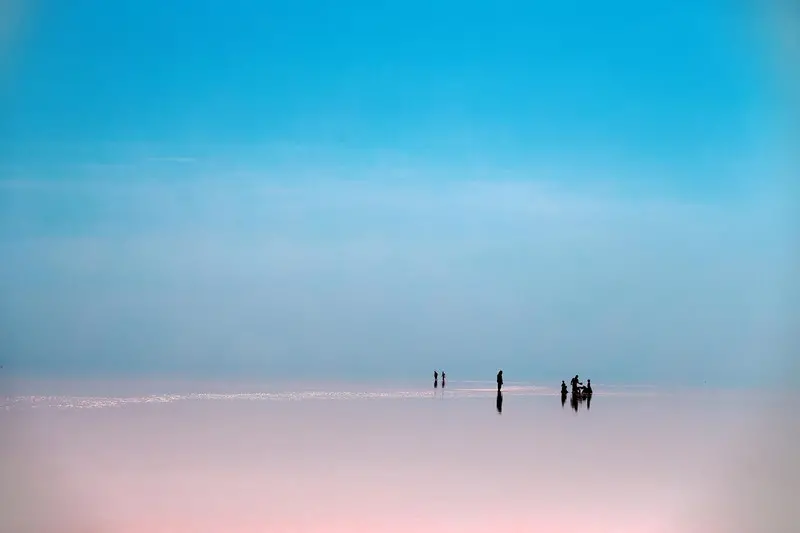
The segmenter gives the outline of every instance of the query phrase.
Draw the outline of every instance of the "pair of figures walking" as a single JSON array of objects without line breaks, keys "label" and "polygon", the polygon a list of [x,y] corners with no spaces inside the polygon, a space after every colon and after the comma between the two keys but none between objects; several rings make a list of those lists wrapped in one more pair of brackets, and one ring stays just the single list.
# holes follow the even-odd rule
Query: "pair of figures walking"
[{"label": "pair of figures walking", "polygon": [[[435,370],[434,373],[434,388],[438,388],[438,386],[439,372]],[[441,374],[441,380],[442,388],[445,388],[446,384],[446,375],[444,371],[442,371]]]}]

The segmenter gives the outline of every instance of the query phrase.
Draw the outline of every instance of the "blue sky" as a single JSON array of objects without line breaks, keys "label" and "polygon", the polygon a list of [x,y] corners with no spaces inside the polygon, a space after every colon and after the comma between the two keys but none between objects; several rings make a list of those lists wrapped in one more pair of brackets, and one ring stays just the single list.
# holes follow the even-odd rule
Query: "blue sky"
[{"label": "blue sky", "polygon": [[247,376],[411,377],[444,366],[452,377],[491,377],[499,366],[520,379],[560,379],[578,372],[601,381],[755,381],[778,371],[789,346],[789,270],[794,206],[786,200],[793,168],[786,72],[777,74],[772,28],[753,6],[735,2],[677,1],[643,5],[639,2],[234,2],[78,1],[10,4],[0,35],[0,249],[0,341],[4,366],[25,374]]}]

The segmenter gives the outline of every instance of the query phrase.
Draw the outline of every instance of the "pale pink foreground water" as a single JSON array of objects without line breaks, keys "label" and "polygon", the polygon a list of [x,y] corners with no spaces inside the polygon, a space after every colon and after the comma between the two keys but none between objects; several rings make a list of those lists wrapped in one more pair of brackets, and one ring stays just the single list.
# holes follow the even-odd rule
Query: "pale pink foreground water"
[{"label": "pale pink foreground water", "polygon": [[490,383],[451,383],[445,395],[408,387],[321,386],[308,388],[205,385],[97,386],[83,394],[50,383],[48,390],[16,386],[0,399],[1,531],[10,533],[309,532],[482,532],[500,529],[508,531],[661,532],[796,531],[798,514],[785,505],[797,494],[797,417],[775,398],[748,392],[661,391],[650,389],[599,389],[588,411],[583,404],[576,413],[550,390],[509,382],[500,415]]}]

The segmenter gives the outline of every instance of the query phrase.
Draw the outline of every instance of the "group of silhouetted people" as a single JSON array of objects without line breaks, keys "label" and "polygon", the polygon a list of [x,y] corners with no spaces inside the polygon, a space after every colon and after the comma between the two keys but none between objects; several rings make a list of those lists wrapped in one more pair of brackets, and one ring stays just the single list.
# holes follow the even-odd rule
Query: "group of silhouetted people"
[{"label": "group of silhouetted people", "polygon": [[[573,396],[588,396],[592,394],[591,380],[587,380],[586,387],[580,381],[578,375],[575,375],[575,377],[571,379],[571,390]],[[562,396],[566,396],[568,392],[566,383],[562,380],[561,388],[561,392]]]},{"label": "group of silhouetted people", "polygon": [[[570,382],[572,393],[570,401],[571,406],[577,413],[579,402],[586,400],[586,406],[589,410],[591,402],[592,394],[591,380],[587,380],[586,387],[581,383],[577,374]],[[561,390],[561,403],[563,407],[565,404],[568,392],[567,384],[562,379]]]},{"label": "group of silhouetted people", "polygon": [[[575,375],[570,382],[572,394],[571,406],[577,411],[579,401],[583,400],[587,400],[587,409],[591,400],[592,391],[591,380],[587,380],[585,387],[579,379],[579,375]],[[502,407],[503,399],[502,395],[503,379],[503,371],[499,370],[496,377],[497,389],[497,395],[496,406],[498,413],[502,413]],[[569,391],[566,382],[562,379],[561,388],[562,407],[564,404]],[[434,388],[438,388],[439,384],[439,372],[434,369]],[[441,383],[443,389],[446,385],[446,375],[443,370],[441,373]]]}]

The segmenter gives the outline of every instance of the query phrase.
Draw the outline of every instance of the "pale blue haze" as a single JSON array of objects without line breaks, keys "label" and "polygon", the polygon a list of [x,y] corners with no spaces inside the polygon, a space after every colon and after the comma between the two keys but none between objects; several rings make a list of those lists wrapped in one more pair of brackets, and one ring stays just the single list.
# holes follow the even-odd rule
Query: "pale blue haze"
[{"label": "pale blue haze", "polygon": [[793,170],[785,124],[789,108],[755,4],[703,1],[421,2],[204,2],[181,0],[9,2],[7,23],[0,30],[0,360],[5,372],[28,375],[244,377],[427,378],[436,367],[457,378],[491,379],[499,366],[513,379],[550,382],[580,373],[598,382],[757,383],[779,374],[792,347],[794,228],[787,186]]}]

